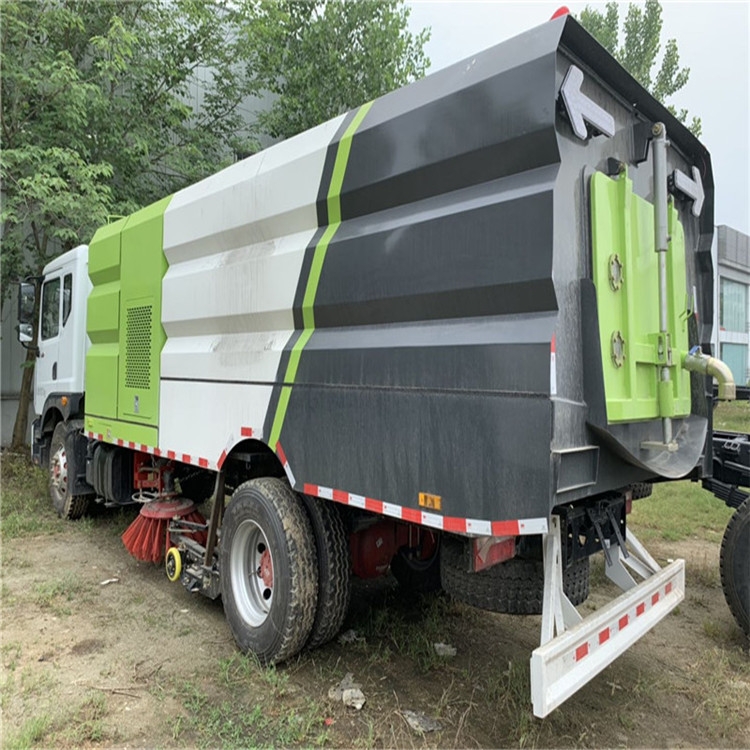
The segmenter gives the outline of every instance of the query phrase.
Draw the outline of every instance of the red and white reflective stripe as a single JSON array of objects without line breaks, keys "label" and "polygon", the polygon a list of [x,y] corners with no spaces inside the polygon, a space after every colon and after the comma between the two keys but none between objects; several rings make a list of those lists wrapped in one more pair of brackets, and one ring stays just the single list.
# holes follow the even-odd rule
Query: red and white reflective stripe
[{"label": "red and white reflective stripe", "polygon": [[291,487],[295,487],[296,483],[296,480],[290,466],[286,456],[284,452],[280,442],[277,442],[276,446],[277,452],[278,457],[281,462],[291,486]]},{"label": "red and white reflective stripe", "polygon": [[629,611],[619,616],[616,621],[600,630],[595,636],[577,646],[573,655],[573,661],[578,662],[587,657],[598,647],[603,645],[618,633],[623,631],[646,613],[650,609],[658,605],[661,599],[673,592],[673,581],[668,581],[661,589],[647,596],[641,601],[632,606]]},{"label": "red and white reflective stripe", "polygon": [[304,484],[303,493],[405,521],[418,524],[445,531],[478,536],[513,536],[548,533],[548,522],[546,518],[523,519],[506,521],[493,521],[445,516],[434,513],[406,507],[343,491],[312,484]]},{"label": "red and white reflective stripe", "polygon": [[[218,469],[221,469],[228,455],[236,443],[234,432],[229,437],[225,446],[217,461],[216,465]],[[240,426],[240,435],[244,440],[245,438],[262,439],[262,431],[249,426]]]},{"label": "red and white reflective stripe", "polygon": [[178,460],[185,463],[208,469],[216,469],[221,467],[219,465],[204,457],[194,456],[143,444],[112,437],[106,438],[101,433],[86,432],[89,439],[112,444],[160,457],[164,456],[171,460]]},{"label": "red and white reflective stripe", "polygon": [[557,393],[556,357],[556,336],[553,334],[550,344],[550,395],[554,397]]}]

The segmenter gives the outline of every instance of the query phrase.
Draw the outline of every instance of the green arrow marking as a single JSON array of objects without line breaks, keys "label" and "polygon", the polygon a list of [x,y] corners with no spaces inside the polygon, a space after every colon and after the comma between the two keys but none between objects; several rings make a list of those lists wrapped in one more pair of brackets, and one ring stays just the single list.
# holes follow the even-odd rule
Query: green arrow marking
[{"label": "green arrow marking", "polygon": [[328,218],[329,224],[315,248],[302,305],[303,331],[292,349],[276,411],[269,441],[270,447],[275,450],[284,422],[302,351],[310,339],[315,328],[314,303],[328,246],[341,223],[341,207],[340,196],[353,137],[373,103],[369,102],[361,106],[339,142],[327,198]]}]

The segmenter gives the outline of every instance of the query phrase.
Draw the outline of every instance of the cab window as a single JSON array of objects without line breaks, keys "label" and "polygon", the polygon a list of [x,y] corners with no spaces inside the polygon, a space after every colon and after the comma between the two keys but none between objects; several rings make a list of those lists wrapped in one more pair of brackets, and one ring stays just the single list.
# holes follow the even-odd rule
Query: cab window
[{"label": "cab window", "polygon": [[60,277],[48,281],[43,285],[42,294],[41,337],[43,340],[52,338],[58,335],[59,331],[60,301]]},{"label": "cab window", "polygon": [[71,311],[72,303],[72,274],[65,274],[63,281],[63,290],[62,313],[62,325],[65,326]]}]

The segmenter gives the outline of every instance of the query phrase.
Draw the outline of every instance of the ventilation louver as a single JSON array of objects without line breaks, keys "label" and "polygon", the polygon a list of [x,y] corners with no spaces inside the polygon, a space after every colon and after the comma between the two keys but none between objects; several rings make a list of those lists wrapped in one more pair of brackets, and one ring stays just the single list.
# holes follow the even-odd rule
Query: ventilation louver
[{"label": "ventilation louver", "polygon": [[149,390],[151,383],[151,335],[152,305],[132,307],[127,310],[126,325],[126,346],[125,385],[129,388]]}]

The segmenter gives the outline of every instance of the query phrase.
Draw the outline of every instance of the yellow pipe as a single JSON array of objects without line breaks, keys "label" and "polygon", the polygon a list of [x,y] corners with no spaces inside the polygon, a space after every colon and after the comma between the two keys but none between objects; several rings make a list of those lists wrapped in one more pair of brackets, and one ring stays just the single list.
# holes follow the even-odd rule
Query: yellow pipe
[{"label": "yellow pipe", "polygon": [[683,367],[688,370],[698,372],[712,376],[718,381],[718,400],[734,400],[736,396],[736,385],[730,368],[722,360],[703,354],[699,347],[697,347],[686,355],[683,361]]}]

